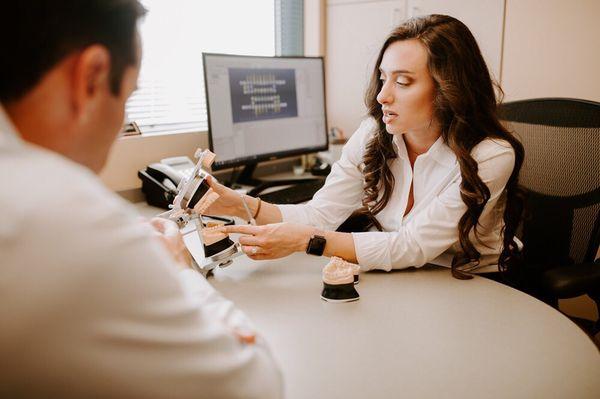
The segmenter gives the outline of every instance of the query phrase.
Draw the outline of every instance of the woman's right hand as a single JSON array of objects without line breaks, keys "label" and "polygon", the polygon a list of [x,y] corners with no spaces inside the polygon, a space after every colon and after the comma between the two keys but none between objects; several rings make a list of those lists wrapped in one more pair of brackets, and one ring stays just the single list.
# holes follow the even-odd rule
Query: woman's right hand
[{"label": "woman's right hand", "polygon": [[217,215],[222,215],[243,217],[246,215],[241,200],[239,193],[221,184],[211,176],[207,176],[207,182],[214,192],[218,194],[220,197],[203,212],[204,214]]}]

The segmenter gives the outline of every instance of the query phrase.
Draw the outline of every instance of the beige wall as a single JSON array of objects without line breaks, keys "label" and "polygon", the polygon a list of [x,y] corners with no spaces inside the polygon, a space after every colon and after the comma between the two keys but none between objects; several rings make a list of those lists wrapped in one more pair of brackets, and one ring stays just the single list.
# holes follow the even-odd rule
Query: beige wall
[{"label": "beige wall", "polygon": [[506,94],[506,100],[542,97],[569,97],[600,101],[600,0],[506,0],[506,12],[501,84]]},{"label": "beige wall", "polygon": [[326,26],[325,15],[326,0],[304,0],[304,54],[307,56],[325,56],[325,32]]},{"label": "beige wall", "polygon": [[196,148],[208,148],[208,138],[206,132],[168,134],[148,136],[139,136],[120,138],[114,144],[106,165],[100,176],[104,183],[114,191],[122,191],[141,187],[141,182],[137,177],[137,171],[143,168],[150,163],[156,162],[163,158],[184,155],[193,160]]}]

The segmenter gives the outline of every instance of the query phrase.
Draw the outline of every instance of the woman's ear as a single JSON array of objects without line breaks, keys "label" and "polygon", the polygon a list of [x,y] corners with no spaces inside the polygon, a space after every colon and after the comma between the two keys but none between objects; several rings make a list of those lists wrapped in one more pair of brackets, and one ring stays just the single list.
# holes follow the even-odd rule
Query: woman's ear
[{"label": "woman's ear", "polygon": [[79,54],[75,60],[74,66],[72,90],[73,107],[77,117],[81,121],[87,120],[89,114],[103,96],[110,94],[110,69],[111,63],[110,54],[104,45],[94,45],[86,48]]}]

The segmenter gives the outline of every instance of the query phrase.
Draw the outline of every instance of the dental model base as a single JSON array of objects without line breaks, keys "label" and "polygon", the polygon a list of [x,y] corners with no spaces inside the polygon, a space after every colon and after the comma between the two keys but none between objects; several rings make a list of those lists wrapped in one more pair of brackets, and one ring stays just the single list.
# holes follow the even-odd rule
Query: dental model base
[{"label": "dental model base", "polygon": [[323,290],[320,298],[329,302],[349,302],[358,300],[360,297],[355,287],[355,275],[356,265],[349,263],[342,259],[337,257],[332,257],[329,262],[324,268],[322,273],[323,281]]},{"label": "dental model base", "polygon": [[[234,242],[230,239],[228,235],[220,231],[220,229],[224,224],[213,224],[215,225],[205,227],[202,231],[202,238],[205,257],[212,259],[216,262],[227,258],[231,264],[232,260],[229,258],[236,253],[237,247]],[[224,267],[221,264],[219,266]]]},{"label": "dental model base", "polygon": [[[199,149],[194,153],[198,161],[190,177],[182,180],[177,188],[178,192],[169,211],[158,216],[175,221],[179,226],[186,244],[195,262],[195,267],[201,272],[205,273],[217,267],[225,267],[231,264],[234,258],[242,254],[240,244],[232,242],[226,234],[216,230],[223,226],[212,222],[207,226],[202,220],[201,216],[220,196],[210,188],[206,179],[211,175],[203,169],[211,166],[215,158],[215,154],[208,150],[203,151]],[[195,232],[198,240],[190,240],[187,236]]]},{"label": "dental model base", "polygon": [[359,276],[360,266],[356,264],[350,263],[349,264],[351,265],[353,272],[353,282],[355,285],[359,283]]}]

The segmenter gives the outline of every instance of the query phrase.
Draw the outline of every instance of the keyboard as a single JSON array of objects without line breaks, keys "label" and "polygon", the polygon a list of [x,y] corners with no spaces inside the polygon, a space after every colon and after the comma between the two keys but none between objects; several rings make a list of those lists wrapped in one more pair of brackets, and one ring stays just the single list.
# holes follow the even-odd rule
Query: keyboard
[{"label": "keyboard", "polygon": [[325,180],[321,179],[313,181],[300,183],[280,190],[258,195],[261,199],[269,203],[278,204],[295,204],[304,202],[312,199],[314,195],[324,184]]}]

